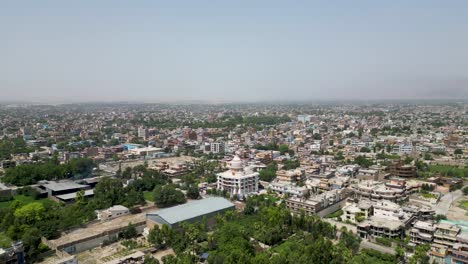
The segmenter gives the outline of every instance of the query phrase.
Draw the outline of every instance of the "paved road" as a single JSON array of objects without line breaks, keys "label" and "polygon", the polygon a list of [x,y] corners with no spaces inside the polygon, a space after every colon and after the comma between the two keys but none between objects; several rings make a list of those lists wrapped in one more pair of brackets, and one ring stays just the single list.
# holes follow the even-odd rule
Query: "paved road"
[{"label": "paved road", "polygon": [[379,251],[383,253],[391,254],[395,254],[395,250],[392,248],[380,245],[370,242],[366,240],[362,240],[361,244],[361,248],[372,249]]},{"label": "paved road", "polygon": [[462,191],[460,190],[456,190],[458,191],[451,192],[445,195],[440,199],[439,203],[435,206],[435,210],[436,214],[440,214],[445,215],[448,213],[449,208],[450,208],[452,203],[460,197],[462,196]]}]

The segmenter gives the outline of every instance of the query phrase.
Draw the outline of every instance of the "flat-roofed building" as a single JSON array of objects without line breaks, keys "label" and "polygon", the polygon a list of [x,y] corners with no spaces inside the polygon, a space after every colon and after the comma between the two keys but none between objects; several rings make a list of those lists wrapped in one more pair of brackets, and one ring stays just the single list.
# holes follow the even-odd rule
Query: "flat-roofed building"
[{"label": "flat-roofed building", "polygon": [[72,181],[66,180],[62,180],[64,181],[44,181],[39,183],[39,188],[47,192],[49,197],[50,196],[54,196],[71,193],[78,192],[76,191],[88,189],[91,187],[87,185],[78,184]]},{"label": "flat-roofed building", "polygon": [[458,226],[446,223],[440,223],[435,226],[436,229],[434,235],[434,243],[446,246],[450,248],[452,248],[454,244],[455,244],[457,240],[457,236],[460,232],[461,229]]},{"label": "flat-roofed building", "polygon": [[138,234],[141,234],[146,224],[146,220],[144,214],[137,214],[133,215],[131,214],[108,221],[89,224],[89,225],[84,228],[80,228],[63,235],[57,239],[49,240],[43,239],[43,241],[50,249],[58,251],[64,251],[70,254],[74,254],[78,253],[101,246],[103,242],[119,238],[118,237],[120,232],[126,229],[131,222],[134,226]]},{"label": "flat-roofed building", "polygon": [[235,205],[226,199],[219,197],[209,197],[204,199],[194,201],[184,204],[160,210],[146,214],[147,223],[148,227],[152,227],[155,224],[162,225],[166,225],[172,228],[177,228],[181,222],[196,222],[201,220],[206,217],[208,221],[216,215],[235,208]]},{"label": "flat-roofed building", "polygon": [[115,205],[105,210],[99,211],[97,211],[97,219],[102,221],[106,221],[120,217],[126,215],[130,214],[130,212],[128,208],[121,205]]},{"label": "flat-roofed building", "polygon": [[366,200],[361,200],[357,203],[348,203],[342,208],[343,214],[341,217],[342,221],[349,221],[353,223],[356,223],[366,219],[371,215],[372,211],[372,204],[370,201]]},{"label": "flat-roofed building", "polygon": [[432,243],[433,239],[433,235],[436,229],[433,223],[432,222],[420,221],[416,221],[410,231],[410,237],[411,237],[410,241],[412,244],[417,245],[425,243],[429,244]]}]

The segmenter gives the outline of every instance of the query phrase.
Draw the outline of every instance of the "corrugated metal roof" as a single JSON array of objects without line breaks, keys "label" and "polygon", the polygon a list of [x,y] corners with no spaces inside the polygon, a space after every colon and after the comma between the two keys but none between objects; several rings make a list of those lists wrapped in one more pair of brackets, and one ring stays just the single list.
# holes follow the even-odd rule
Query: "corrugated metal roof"
[{"label": "corrugated metal roof", "polygon": [[226,199],[219,197],[211,197],[203,199],[194,201],[184,204],[153,212],[154,213],[148,213],[147,217],[151,219],[152,215],[155,218],[159,217],[163,220],[171,225],[177,223],[215,212],[226,209],[233,208],[235,205]]}]

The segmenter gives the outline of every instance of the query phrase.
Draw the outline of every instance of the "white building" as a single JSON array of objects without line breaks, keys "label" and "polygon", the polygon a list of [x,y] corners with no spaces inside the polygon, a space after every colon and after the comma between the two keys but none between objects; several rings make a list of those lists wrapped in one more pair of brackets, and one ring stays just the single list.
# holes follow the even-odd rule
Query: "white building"
[{"label": "white building", "polygon": [[138,130],[138,137],[144,139],[142,140],[146,140],[148,138],[149,134],[149,133],[148,129],[143,127],[139,127]]},{"label": "white building", "polygon": [[225,151],[225,146],[223,142],[212,142],[210,145],[210,149],[211,153],[215,153],[216,154],[221,153]]},{"label": "white building", "polygon": [[302,123],[309,122],[311,121],[311,116],[309,115],[298,115],[297,117],[297,121],[300,122],[304,122]]},{"label": "white building", "polygon": [[97,219],[103,221],[105,221],[120,217],[126,215],[130,214],[130,213],[129,209],[121,205],[115,205],[105,210],[97,212]]},{"label": "white building", "polygon": [[252,167],[244,167],[241,159],[236,155],[230,163],[229,166],[229,170],[221,173],[217,173],[217,190],[225,190],[232,195],[238,195],[240,196],[258,192],[259,172],[254,172]]}]

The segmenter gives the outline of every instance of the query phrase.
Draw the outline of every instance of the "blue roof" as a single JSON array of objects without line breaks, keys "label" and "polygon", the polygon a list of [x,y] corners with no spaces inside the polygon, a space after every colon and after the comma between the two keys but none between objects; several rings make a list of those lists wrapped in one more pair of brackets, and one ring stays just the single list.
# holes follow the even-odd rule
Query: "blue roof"
[{"label": "blue roof", "polygon": [[162,222],[156,220],[161,220],[166,224],[171,225],[205,215],[228,209],[234,208],[234,204],[224,198],[218,197],[210,197],[203,199],[194,201],[184,204],[153,212],[147,214],[147,218],[151,219],[157,222]]}]

